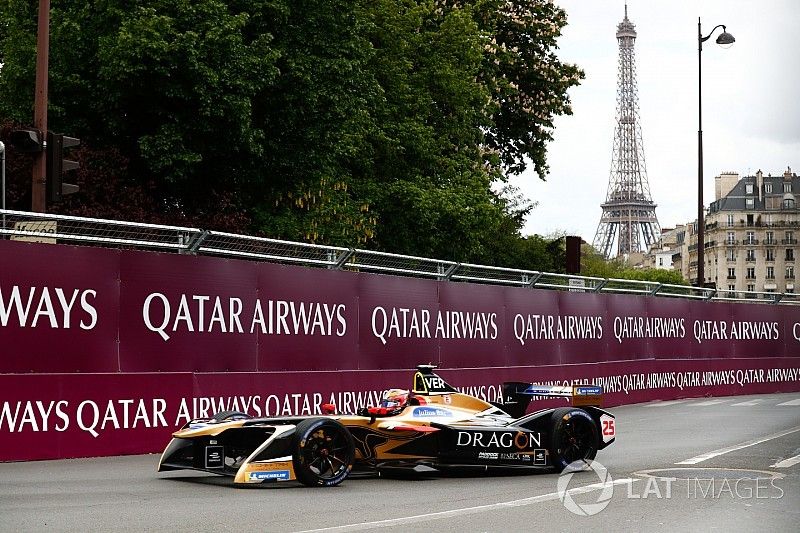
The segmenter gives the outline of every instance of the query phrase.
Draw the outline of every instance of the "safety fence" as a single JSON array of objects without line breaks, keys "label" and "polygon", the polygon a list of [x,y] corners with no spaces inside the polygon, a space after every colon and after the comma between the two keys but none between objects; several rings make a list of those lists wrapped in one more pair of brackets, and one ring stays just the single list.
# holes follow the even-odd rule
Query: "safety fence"
[{"label": "safety fence", "polygon": [[352,248],[318,245],[184,227],[151,224],[6,210],[1,210],[0,236],[11,240],[153,250],[183,254],[218,256],[340,270],[381,273],[441,280],[583,292],[635,294],[705,300],[792,305],[800,303],[796,293],[720,290],[637,280],[589,277],[465,263]]}]

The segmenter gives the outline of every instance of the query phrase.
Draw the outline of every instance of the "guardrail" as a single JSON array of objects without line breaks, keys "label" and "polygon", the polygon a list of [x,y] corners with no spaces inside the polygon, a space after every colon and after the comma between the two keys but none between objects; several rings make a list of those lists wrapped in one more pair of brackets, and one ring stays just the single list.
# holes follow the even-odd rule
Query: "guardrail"
[{"label": "guardrail", "polygon": [[581,276],[479,265],[351,248],[318,245],[190,228],[7,210],[0,210],[0,234],[2,238],[32,242],[66,243],[136,249],[147,249],[174,253],[221,256],[343,270],[392,274],[433,279],[583,292],[621,293],[709,300],[771,303],[776,304],[800,304],[796,294],[746,291],[727,291],[645,281]]}]

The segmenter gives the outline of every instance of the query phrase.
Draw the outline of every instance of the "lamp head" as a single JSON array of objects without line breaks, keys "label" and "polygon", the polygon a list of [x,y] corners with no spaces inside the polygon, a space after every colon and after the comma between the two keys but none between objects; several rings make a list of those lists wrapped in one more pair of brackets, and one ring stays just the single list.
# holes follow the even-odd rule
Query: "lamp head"
[{"label": "lamp head", "polygon": [[723,26],[723,31],[717,38],[715,42],[724,48],[728,48],[735,42],[735,38],[731,34],[727,32],[725,26]]}]

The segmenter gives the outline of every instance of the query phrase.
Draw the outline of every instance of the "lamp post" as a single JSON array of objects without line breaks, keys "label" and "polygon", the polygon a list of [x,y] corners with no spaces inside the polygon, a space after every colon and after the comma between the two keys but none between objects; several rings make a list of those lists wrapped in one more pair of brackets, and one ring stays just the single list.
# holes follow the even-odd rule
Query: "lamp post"
[{"label": "lamp post", "polygon": [[716,43],[722,45],[732,45],[735,41],[734,37],[726,31],[726,25],[716,25],[706,37],[702,35],[700,18],[698,18],[698,204],[697,227],[697,287],[704,287],[705,283],[704,270],[704,218],[703,195],[703,154],[702,129],[702,43],[708,40],[718,28],[722,28],[722,33],[716,38]]},{"label": "lamp post", "polygon": [[0,142],[0,168],[2,195],[2,204],[1,202],[2,210],[4,211],[2,219],[3,223],[2,224],[3,229],[5,229],[5,220],[6,198],[6,182],[5,162],[6,158],[5,151],[5,146],[3,142]]}]

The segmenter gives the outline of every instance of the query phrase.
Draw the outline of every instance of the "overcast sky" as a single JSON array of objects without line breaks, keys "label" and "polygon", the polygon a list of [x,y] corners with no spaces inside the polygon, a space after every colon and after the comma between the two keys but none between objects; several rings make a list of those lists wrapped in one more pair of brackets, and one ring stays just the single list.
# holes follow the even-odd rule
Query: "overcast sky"
[{"label": "overcast sky", "polygon": [[[697,218],[697,21],[700,16],[704,36],[717,24],[725,24],[737,43],[725,50],[715,43],[717,32],[703,46],[703,118],[705,205],[714,199],[714,176],[729,170],[748,176],[760,169],[775,176],[789,167],[800,173],[800,47],[797,43],[800,32],[800,0],[628,0],[628,15],[638,34],[635,44],[640,114],[648,179],[662,229]],[[530,170],[512,181],[527,198],[538,202],[522,232],[526,234],[566,231],[592,243],[607,193],[615,120],[618,48],[615,26],[624,18],[624,0],[554,0],[568,13],[568,25],[559,41],[561,60],[578,64],[587,74],[581,85],[570,91],[574,115],[556,119],[554,138],[548,149],[550,173],[544,183]]]}]

